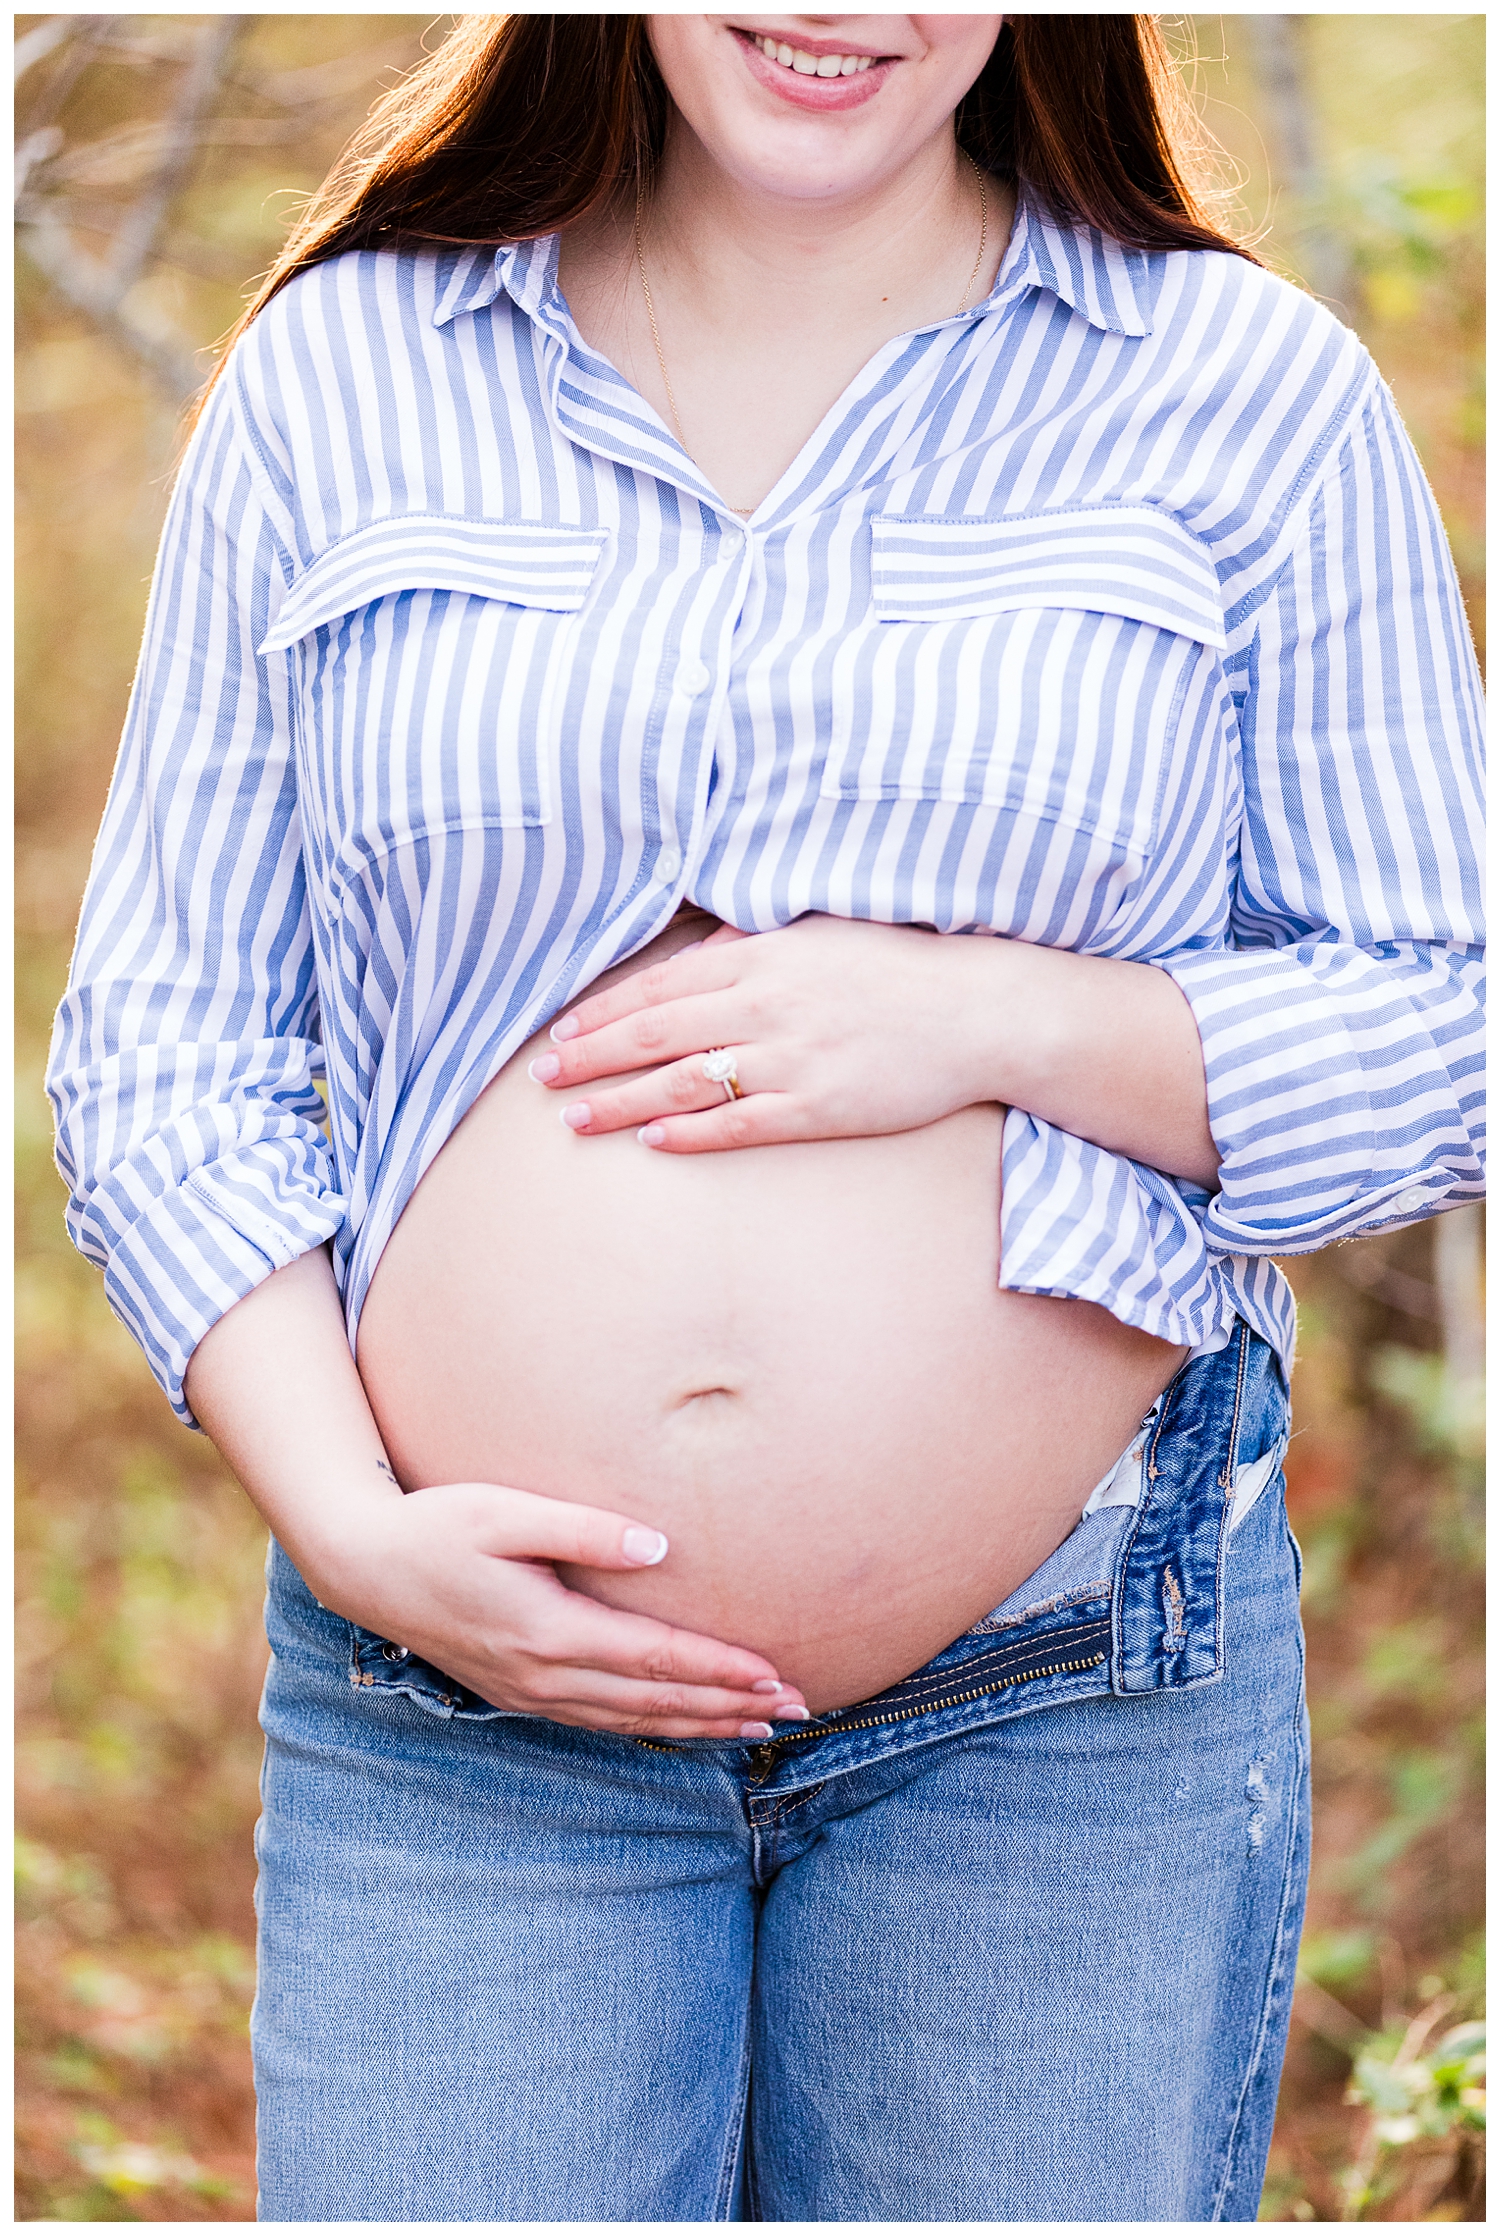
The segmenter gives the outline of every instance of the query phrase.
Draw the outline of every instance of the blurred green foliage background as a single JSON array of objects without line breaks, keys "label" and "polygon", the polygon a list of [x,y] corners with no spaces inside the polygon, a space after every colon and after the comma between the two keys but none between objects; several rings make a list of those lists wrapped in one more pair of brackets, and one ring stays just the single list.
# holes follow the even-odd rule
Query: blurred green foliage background
[{"label": "blurred green foliage background", "polygon": [[[20,1733],[20,2219],[208,2221],[254,2217],[248,2043],[263,1531],[205,1441],[177,1428],[89,1268],[67,1248],[39,1073],[135,659],[154,547],[179,441],[178,406],[287,223],[374,97],[451,19],[395,15],[18,17],[21,254],[17,375]],[[1293,1262],[1302,1320],[1288,1499],[1304,1550],[1317,1809],[1314,1883],[1292,2042],[1263,2219],[1467,2220],[1481,2217],[1480,1646],[1481,1232],[1474,1214]],[[1413,14],[1163,18],[1218,157],[1223,212],[1360,330],[1390,380],[1440,497],[1482,648],[1482,16]]]}]

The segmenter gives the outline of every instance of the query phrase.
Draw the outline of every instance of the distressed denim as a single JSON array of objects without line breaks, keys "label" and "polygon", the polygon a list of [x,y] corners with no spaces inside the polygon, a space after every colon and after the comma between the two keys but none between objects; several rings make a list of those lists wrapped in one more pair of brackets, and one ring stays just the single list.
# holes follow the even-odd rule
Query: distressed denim
[{"label": "distressed denim", "polygon": [[[1297,1571],[1278,1475],[1288,1404],[1274,1355],[1241,1324],[1227,1350],[1183,1367],[1150,1427],[1139,1503],[1091,1513],[1021,1591],[891,1693],[768,1742],[641,1743],[491,1709],[418,1660],[321,1608],[273,1546],[260,1885],[261,1973],[253,2027],[260,2094],[261,2216],[269,2220],[592,2221],[1254,2221],[1286,2033],[1307,1864],[1309,1810]],[[1274,1451],[1268,1485],[1230,1529],[1236,1478]]]}]

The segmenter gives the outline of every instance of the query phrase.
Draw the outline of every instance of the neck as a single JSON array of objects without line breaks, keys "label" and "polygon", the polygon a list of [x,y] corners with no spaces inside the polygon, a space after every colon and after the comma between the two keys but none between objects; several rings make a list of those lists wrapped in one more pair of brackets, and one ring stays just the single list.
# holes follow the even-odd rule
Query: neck
[{"label": "neck", "polygon": [[647,255],[674,292],[691,297],[698,317],[744,329],[747,321],[786,334],[789,320],[831,324],[868,317],[873,306],[933,295],[917,315],[942,316],[953,308],[978,244],[979,202],[976,175],[949,132],[922,150],[893,177],[848,199],[782,195],[735,180],[711,160],[691,130],[674,117],[658,183],[644,215]]}]

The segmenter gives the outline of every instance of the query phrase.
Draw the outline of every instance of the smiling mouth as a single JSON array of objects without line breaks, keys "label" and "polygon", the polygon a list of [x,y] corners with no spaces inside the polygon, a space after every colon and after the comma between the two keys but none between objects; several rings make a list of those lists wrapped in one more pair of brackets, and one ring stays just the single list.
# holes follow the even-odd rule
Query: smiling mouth
[{"label": "smiling mouth", "polygon": [[817,55],[770,36],[753,32],[740,33],[771,62],[797,75],[828,79],[853,76],[868,71],[879,58],[869,55],[830,53]]}]

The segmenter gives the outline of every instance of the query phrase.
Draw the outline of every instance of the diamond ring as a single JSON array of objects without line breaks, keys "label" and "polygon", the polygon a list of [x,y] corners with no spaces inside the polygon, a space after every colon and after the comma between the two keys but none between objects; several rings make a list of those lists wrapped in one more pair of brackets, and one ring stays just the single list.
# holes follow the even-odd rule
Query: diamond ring
[{"label": "diamond ring", "polygon": [[727,1100],[741,1099],[743,1092],[737,1080],[736,1059],[733,1051],[722,1049],[711,1049],[704,1056],[702,1064],[703,1076],[708,1080],[723,1087]]}]

